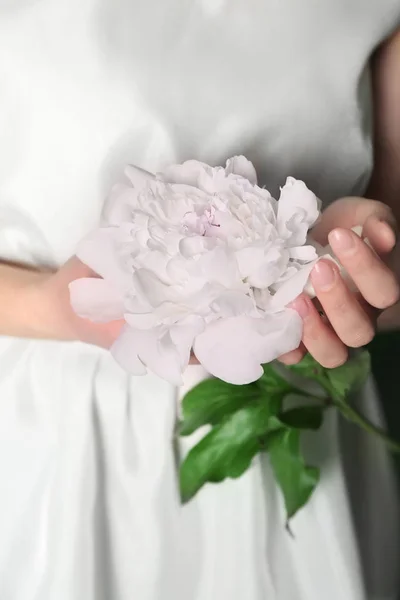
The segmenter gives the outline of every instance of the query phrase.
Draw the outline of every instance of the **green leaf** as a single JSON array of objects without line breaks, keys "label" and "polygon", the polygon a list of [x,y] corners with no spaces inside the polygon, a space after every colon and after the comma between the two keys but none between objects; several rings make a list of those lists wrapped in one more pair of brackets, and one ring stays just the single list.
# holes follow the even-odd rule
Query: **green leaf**
[{"label": "green leaf", "polygon": [[180,483],[182,502],[188,502],[205,483],[221,481],[228,477],[238,478],[249,466],[254,456],[260,449],[259,439],[266,433],[271,415],[276,414],[279,410],[281,402],[279,398],[271,398],[268,402],[262,401],[254,401],[232,414],[227,416],[224,421],[213,428],[189,453],[181,466],[180,473]]},{"label": "green leaf", "polygon": [[288,410],[280,414],[279,418],[282,424],[290,428],[298,429],[317,430],[322,426],[324,406],[318,405],[305,405]]},{"label": "green leaf", "polygon": [[254,457],[260,452],[260,439],[255,438],[248,440],[248,442],[242,445],[240,452],[235,456],[235,460],[230,462],[227,466],[226,475],[228,477],[234,479],[238,478],[245,473],[250,466]]},{"label": "green leaf", "polygon": [[304,358],[301,362],[288,368],[304,378],[316,381],[331,396],[334,401],[344,401],[349,394],[362,386],[367,378],[371,368],[370,361],[370,356],[368,350],[363,350],[356,353],[342,366],[332,369],[324,368],[308,354]]},{"label": "green leaf", "polygon": [[246,385],[240,386],[227,383],[218,379],[207,379],[196,386],[186,394],[182,401],[182,406],[183,420],[180,425],[179,431],[180,435],[185,436],[192,434],[196,429],[207,424],[215,425],[219,423],[228,415],[241,408],[259,396],[257,388],[253,385]]},{"label": "green leaf", "polygon": [[278,415],[273,415],[270,417],[267,435],[264,446],[264,450],[268,450],[268,436],[274,432],[280,430],[290,428],[302,430],[318,430],[322,424],[324,407],[320,405],[307,405],[298,407],[282,412]]},{"label": "green leaf", "polygon": [[323,373],[324,369],[310,354],[306,354],[302,360],[298,363],[294,365],[288,366],[287,368],[297,373],[301,376],[307,379],[311,379],[316,380]]},{"label": "green leaf", "polygon": [[272,363],[267,363],[269,364],[262,365],[264,373],[260,379],[256,381],[256,385],[268,395],[281,395],[283,396],[295,389],[293,385],[289,382],[284,379],[274,368]]},{"label": "green leaf", "polygon": [[268,447],[271,463],[275,476],[282,491],[284,498],[287,516],[288,520],[294,516],[298,510],[304,506],[310,497],[316,487],[319,480],[319,469],[306,465],[300,451],[300,431],[292,429],[282,429],[272,433],[268,437]]},{"label": "green leaf", "polygon": [[353,357],[348,360],[344,365],[334,369],[325,369],[325,375],[329,381],[334,391],[340,399],[344,399],[351,393],[362,387],[366,380],[371,370],[371,363],[369,351],[364,350],[359,352]]}]

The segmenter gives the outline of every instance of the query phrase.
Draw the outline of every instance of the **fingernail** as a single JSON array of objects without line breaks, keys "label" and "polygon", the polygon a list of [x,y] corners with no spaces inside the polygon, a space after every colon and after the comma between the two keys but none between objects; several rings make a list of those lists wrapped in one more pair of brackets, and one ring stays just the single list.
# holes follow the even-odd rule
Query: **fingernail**
[{"label": "fingernail", "polygon": [[311,276],[312,282],[316,288],[321,291],[327,291],[333,286],[335,279],[335,271],[331,265],[324,261],[319,261],[315,266],[312,272]]},{"label": "fingernail", "polygon": [[309,312],[309,305],[307,299],[303,297],[300,297],[293,301],[292,305],[291,306],[299,315],[302,319],[304,319],[308,316]]},{"label": "fingernail", "polygon": [[330,243],[334,250],[345,254],[351,252],[355,247],[354,239],[353,234],[349,231],[342,229],[337,229],[330,232],[328,237]]}]

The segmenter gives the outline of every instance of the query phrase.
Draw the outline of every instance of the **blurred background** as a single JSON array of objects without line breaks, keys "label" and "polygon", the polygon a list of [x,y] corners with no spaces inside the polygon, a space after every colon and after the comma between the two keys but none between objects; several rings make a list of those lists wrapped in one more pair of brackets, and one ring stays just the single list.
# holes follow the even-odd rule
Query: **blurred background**
[{"label": "blurred background", "polygon": [[[370,349],[372,358],[372,367],[381,395],[384,410],[387,422],[388,429],[392,437],[400,441],[400,389],[399,384],[400,362],[400,331],[385,333],[378,334],[370,345]],[[400,455],[395,455],[394,458],[397,468],[398,475],[400,484]]]}]

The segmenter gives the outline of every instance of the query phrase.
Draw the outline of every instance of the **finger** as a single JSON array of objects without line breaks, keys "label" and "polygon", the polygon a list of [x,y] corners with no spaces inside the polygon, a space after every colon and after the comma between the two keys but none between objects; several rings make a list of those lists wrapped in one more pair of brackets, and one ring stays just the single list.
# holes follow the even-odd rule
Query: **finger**
[{"label": "finger", "polygon": [[353,224],[358,225],[362,224],[364,227],[370,218],[375,218],[382,222],[386,222],[391,227],[393,231],[397,231],[397,221],[390,207],[386,204],[382,202],[374,200],[362,199],[358,206],[356,213],[357,223]]},{"label": "finger", "polygon": [[200,364],[198,360],[192,351],[190,355],[189,365],[198,365]]},{"label": "finger", "polygon": [[380,315],[383,311],[370,305],[360,293],[357,291],[353,293],[357,301],[360,306],[372,323],[376,326],[377,321]]},{"label": "finger", "polygon": [[[368,303],[376,308],[383,309],[387,308],[397,302],[399,298],[399,287],[395,275],[371,249],[367,244],[351,231],[344,229],[335,229],[329,235],[329,241],[334,252],[362,295]],[[379,224],[385,228],[390,227],[385,223]]]},{"label": "finger", "polygon": [[386,254],[392,251],[396,243],[396,230],[392,222],[389,222],[376,215],[371,215],[366,221],[363,228],[363,238],[367,238],[369,242],[377,253],[381,255]]},{"label": "finger", "polygon": [[331,325],[339,338],[347,346],[355,348],[363,346],[367,344],[373,339],[375,332],[375,328],[373,323],[358,302],[356,297],[348,288],[340,275],[337,267],[330,261],[321,260],[315,266],[311,274],[311,279],[318,298]]},{"label": "finger", "polygon": [[306,354],[306,350],[303,344],[301,344],[298,348],[290,352],[285,354],[278,358],[278,361],[288,366],[296,364],[300,362],[305,355]]},{"label": "finger", "polygon": [[100,276],[92,270],[80,260],[77,256],[73,256],[65,263],[62,269],[57,272],[57,277],[60,282],[64,282],[64,285],[67,286],[69,282],[77,279],[89,277],[99,278]]},{"label": "finger", "polygon": [[295,309],[303,319],[303,344],[310,354],[323,366],[327,368],[335,368],[345,363],[348,356],[348,351],[344,343],[338,337],[329,325],[322,320],[316,308],[308,296],[301,295],[292,303],[291,308]]},{"label": "finger", "polygon": [[390,208],[385,204],[381,202],[358,197],[346,197],[333,202],[328,208],[324,210],[323,217],[316,225],[313,229],[312,235],[315,240],[324,245],[326,244],[333,223],[338,227],[350,229],[356,226],[365,225],[368,219],[373,216],[387,223],[396,231],[396,221]]},{"label": "finger", "polygon": [[94,324],[92,323],[88,324],[88,329],[90,326],[90,341],[92,344],[94,340],[98,346],[108,349],[110,349],[113,344],[120,334],[123,328],[126,324],[124,320],[120,320],[107,323],[98,323]]}]

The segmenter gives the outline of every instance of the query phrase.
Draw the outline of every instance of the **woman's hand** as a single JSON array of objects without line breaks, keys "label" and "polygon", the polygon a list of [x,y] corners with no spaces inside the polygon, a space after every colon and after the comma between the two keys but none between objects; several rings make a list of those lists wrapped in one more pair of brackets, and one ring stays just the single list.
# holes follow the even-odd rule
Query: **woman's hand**
[{"label": "woman's hand", "polygon": [[30,283],[29,297],[31,308],[30,312],[34,330],[29,337],[64,340],[77,340],[102,347],[109,348],[117,337],[123,325],[123,321],[116,321],[98,324],[79,317],[75,314],[71,306],[68,286],[70,282],[83,277],[97,277],[94,273],[75,256],[74,256],[56,272],[43,274],[35,280]]},{"label": "woman's hand", "polygon": [[[344,198],[335,202],[323,213],[321,221],[313,232],[313,237],[319,242],[325,245],[329,242],[333,251],[354,283],[359,292],[351,292],[341,276],[337,267],[330,261],[322,260],[318,262],[310,276],[324,316],[321,316],[315,304],[306,295],[302,295],[294,301],[292,307],[298,311],[304,322],[304,330],[301,348],[282,357],[282,362],[293,364],[301,359],[306,350],[322,365],[329,368],[337,367],[346,361],[349,348],[361,347],[370,342],[374,336],[377,318],[381,311],[394,305],[399,299],[399,285],[394,274],[388,265],[390,254],[396,244],[395,223],[389,208],[382,203],[360,198]],[[368,239],[375,252],[361,239],[351,231],[351,227],[361,225],[363,229],[362,237]]]},{"label": "woman's hand", "polygon": [[[334,203],[323,213],[321,221],[313,231],[314,238],[323,245],[330,243],[334,252],[360,292],[352,293],[339,274],[337,267],[330,261],[320,261],[314,269],[311,277],[318,301],[322,308],[325,317],[321,316],[314,302],[303,294],[292,304],[304,321],[303,343],[301,348],[283,357],[284,362],[293,363],[299,361],[307,349],[323,366],[332,368],[346,362],[349,347],[353,348],[365,345],[373,338],[377,319],[380,312],[396,303],[399,297],[399,284],[387,263],[396,241],[394,220],[389,208],[382,203],[360,198],[344,198]],[[97,276],[74,256],[59,271],[48,278],[43,284],[43,295],[52,308],[48,309],[54,320],[53,331],[58,329],[64,339],[78,339],[85,342],[109,348],[120,332],[123,322],[117,321],[104,324],[96,324],[76,316],[70,305],[68,284],[77,278]],[[351,228],[358,225],[363,226],[363,237],[367,238],[375,251],[371,250],[365,242],[352,232]]]},{"label": "woman's hand", "polygon": [[0,263],[0,335],[23,338],[74,341],[81,341],[109,349],[117,337],[125,322],[117,321],[101,324],[93,323],[76,315],[71,306],[68,286],[70,282],[83,277],[98,277],[75,256],[56,271],[48,270],[36,270],[28,266],[6,263]]},{"label": "woman's hand", "polygon": [[[388,265],[388,260],[395,245],[395,224],[389,208],[381,203],[360,198],[344,198],[331,205],[324,213],[320,222],[313,232],[315,239],[322,244],[330,243],[334,252],[358,289],[357,293],[350,292],[336,266],[329,261],[320,261],[314,269],[311,277],[318,301],[325,316],[321,316],[314,302],[303,294],[292,304],[304,321],[303,347],[281,358],[284,363],[296,363],[307,350],[324,366],[332,368],[346,362],[348,349],[366,345],[374,335],[377,317],[381,311],[395,304],[399,298],[399,286],[395,276]],[[27,336],[52,339],[77,340],[109,349],[123,326],[122,320],[103,324],[93,323],[76,315],[70,305],[68,284],[78,278],[97,276],[77,258],[73,257],[55,273],[41,274],[36,278],[27,274],[27,287],[30,293],[25,296],[30,304],[29,317],[34,325],[27,332]],[[357,225],[363,226],[363,237],[367,237],[375,252],[350,229]],[[14,334],[11,330],[10,335],[21,335],[20,330]]]}]

